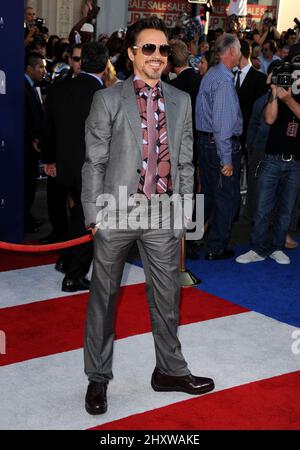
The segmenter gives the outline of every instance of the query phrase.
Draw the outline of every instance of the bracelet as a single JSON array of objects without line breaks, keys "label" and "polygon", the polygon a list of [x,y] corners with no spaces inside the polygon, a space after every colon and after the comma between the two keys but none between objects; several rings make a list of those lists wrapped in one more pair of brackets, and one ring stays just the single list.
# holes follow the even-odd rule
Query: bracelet
[{"label": "bracelet", "polygon": [[269,100],[269,103],[272,103],[273,101],[277,101],[279,97],[277,96],[273,97],[275,96],[272,95]]}]

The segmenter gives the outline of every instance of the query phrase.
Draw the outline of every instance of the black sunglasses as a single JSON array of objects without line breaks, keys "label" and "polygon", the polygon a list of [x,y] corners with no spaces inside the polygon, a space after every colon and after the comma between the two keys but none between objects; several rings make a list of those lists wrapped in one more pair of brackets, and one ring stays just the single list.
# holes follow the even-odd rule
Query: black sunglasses
[{"label": "black sunglasses", "polygon": [[145,45],[141,46],[136,45],[132,46],[133,49],[140,48],[141,48],[142,52],[145,56],[150,56],[155,53],[155,52],[158,47],[161,56],[164,57],[168,57],[171,53],[171,47],[168,45],[145,44],[144,44]]},{"label": "black sunglasses", "polygon": [[81,61],[81,57],[77,56],[73,56],[75,57],[72,57],[72,60],[76,62],[80,62]]}]

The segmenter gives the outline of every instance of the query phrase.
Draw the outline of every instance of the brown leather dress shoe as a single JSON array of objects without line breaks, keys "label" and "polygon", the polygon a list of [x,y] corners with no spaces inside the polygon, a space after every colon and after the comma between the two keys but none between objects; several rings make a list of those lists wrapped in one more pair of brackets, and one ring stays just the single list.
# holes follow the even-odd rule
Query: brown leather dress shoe
[{"label": "brown leather dress shoe", "polygon": [[107,399],[106,395],[107,387],[107,383],[102,383],[91,381],[88,387],[85,399],[85,408],[88,413],[92,415],[96,415],[103,414],[107,411]]},{"label": "brown leather dress shoe", "polygon": [[154,373],[153,371],[151,382],[152,388],[156,391],[162,392],[171,391],[175,391],[184,392],[193,395],[200,395],[209,392],[213,390],[215,386],[213,380],[209,378],[197,377],[191,374],[184,376],[174,376],[166,375],[160,372],[158,368],[155,368]]},{"label": "brown leather dress shoe", "polygon": [[297,248],[299,244],[298,243],[298,242],[294,240],[291,236],[292,235],[287,234],[285,244],[285,248],[289,249],[293,249]]}]

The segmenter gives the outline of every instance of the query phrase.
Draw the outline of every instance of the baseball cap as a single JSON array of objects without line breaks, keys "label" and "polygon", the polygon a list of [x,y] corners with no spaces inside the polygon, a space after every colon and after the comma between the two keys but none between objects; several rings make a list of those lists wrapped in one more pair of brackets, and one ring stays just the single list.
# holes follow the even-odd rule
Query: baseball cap
[{"label": "baseball cap", "polygon": [[80,30],[81,32],[94,33],[94,27],[93,25],[89,23],[85,23],[81,28]]}]

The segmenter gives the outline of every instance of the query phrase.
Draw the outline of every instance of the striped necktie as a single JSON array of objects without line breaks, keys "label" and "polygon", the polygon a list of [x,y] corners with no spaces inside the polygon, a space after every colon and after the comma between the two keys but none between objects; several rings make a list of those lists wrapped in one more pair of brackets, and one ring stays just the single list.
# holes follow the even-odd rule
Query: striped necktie
[{"label": "striped necktie", "polygon": [[158,157],[157,148],[157,132],[155,114],[155,100],[157,92],[157,88],[148,90],[147,105],[147,118],[148,140],[148,158],[146,172],[145,177],[145,181],[143,190],[146,196],[150,199],[152,194],[156,194],[156,186],[157,182],[156,178],[157,172],[157,161]]}]

